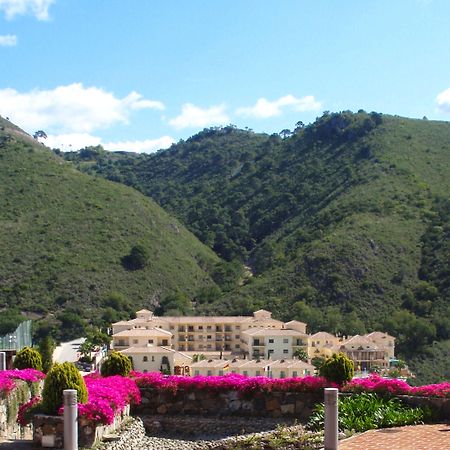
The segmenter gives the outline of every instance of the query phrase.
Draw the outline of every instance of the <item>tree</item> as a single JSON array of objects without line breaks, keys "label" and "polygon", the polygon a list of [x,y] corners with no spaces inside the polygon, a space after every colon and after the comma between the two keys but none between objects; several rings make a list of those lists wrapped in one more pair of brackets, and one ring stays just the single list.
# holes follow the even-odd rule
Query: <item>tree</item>
[{"label": "tree", "polygon": [[46,376],[42,393],[43,403],[43,409],[46,414],[56,415],[63,401],[63,391],[66,389],[77,389],[77,399],[78,403],[86,403],[88,398],[87,389],[83,378],[78,370],[73,363],[66,362],[62,364],[55,364]]},{"label": "tree", "polygon": [[352,360],[342,353],[334,354],[328,359],[323,363],[319,370],[319,374],[324,377],[328,380],[337,384],[342,385],[352,380],[354,373],[354,364]]},{"label": "tree", "polygon": [[43,372],[46,373],[50,370],[53,364],[53,353],[55,348],[55,344],[51,336],[47,334],[39,343],[39,351],[41,355],[42,359],[42,364]]},{"label": "tree", "polygon": [[293,133],[288,129],[282,129],[284,130],[280,131],[279,135],[284,139],[288,138],[288,137],[292,136]]},{"label": "tree", "polygon": [[298,348],[293,352],[293,356],[298,359],[305,362],[308,362],[308,355],[306,351],[304,349]]},{"label": "tree", "polygon": [[124,256],[122,259],[122,264],[126,269],[131,270],[142,270],[148,265],[149,261],[149,255],[148,250],[141,245],[136,245],[132,247],[129,255]]},{"label": "tree", "polygon": [[38,130],[33,134],[33,138],[36,140],[38,140],[38,138],[42,138],[47,139],[47,134],[42,130]]},{"label": "tree", "polygon": [[42,359],[40,353],[36,350],[32,348],[28,347],[24,347],[23,349],[18,352],[13,362],[14,368],[19,369],[24,369],[31,368],[42,371]]},{"label": "tree", "polygon": [[132,368],[132,364],[129,358],[121,353],[114,351],[105,359],[101,367],[101,372],[102,376],[111,376],[115,375],[128,376]]}]

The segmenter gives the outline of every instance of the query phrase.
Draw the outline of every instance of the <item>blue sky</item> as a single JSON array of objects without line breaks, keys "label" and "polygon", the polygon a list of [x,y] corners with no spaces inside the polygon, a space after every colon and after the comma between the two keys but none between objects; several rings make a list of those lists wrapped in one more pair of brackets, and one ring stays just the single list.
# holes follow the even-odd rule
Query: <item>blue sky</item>
[{"label": "blue sky", "polygon": [[411,117],[450,120],[450,2],[446,0],[226,0],[0,0],[0,113],[31,133],[42,128],[48,135],[47,145],[73,150],[88,145],[103,144],[107,149],[151,152],[192,135],[205,127],[230,124],[270,133],[294,128],[297,121],[311,122],[325,110],[333,111],[362,109]]}]

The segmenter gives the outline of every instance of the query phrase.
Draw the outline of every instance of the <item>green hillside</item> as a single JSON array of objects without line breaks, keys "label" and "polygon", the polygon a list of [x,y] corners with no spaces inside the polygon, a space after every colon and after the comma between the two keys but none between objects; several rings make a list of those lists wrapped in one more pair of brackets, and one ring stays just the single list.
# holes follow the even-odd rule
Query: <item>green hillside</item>
[{"label": "green hillside", "polygon": [[[385,329],[396,335],[400,353],[411,360],[418,353],[425,356],[432,344],[450,339],[449,257],[447,240],[449,227],[448,206],[450,187],[450,123],[409,119],[360,111],[356,112],[327,113],[306,127],[299,123],[294,131],[270,136],[232,128],[209,129],[154,155],[107,154],[100,149],[89,149],[65,156],[83,170],[130,184],[150,196],[175,215],[208,246],[229,261],[239,261],[250,267],[254,276],[244,275],[231,263],[225,281],[219,276],[216,280],[226,292],[211,294],[208,300],[209,311],[245,313],[259,307],[266,307],[282,318],[294,318],[308,322],[313,330],[321,328],[346,334],[360,333],[374,329]],[[440,372],[449,378],[448,365]]]},{"label": "green hillside", "polygon": [[152,307],[169,294],[184,292],[192,296],[202,288],[215,285],[209,274],[218,260],[214,253],[202,244],[175,219],[166,213],[150,199],[132,189],[119,184],[83,174],[4,119],[0,119],[0,244],[1,248],[0,269],[0,306],[3,310],[1,323],[3,332],[17,319],[17,313],[23,311],[30,317],[44,319],[49,328],[54,325],[65,337],[76,336],[87,320],[96,323],[105,323],[125,317],[142,306]]}]

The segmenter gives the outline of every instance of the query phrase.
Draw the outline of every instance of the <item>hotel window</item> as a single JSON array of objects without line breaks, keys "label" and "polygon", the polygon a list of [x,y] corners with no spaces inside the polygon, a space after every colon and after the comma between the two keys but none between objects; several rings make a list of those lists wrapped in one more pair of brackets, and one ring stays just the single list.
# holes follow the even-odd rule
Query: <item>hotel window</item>
[{"label": "hotel window", "polygon": [[133,339],[133,344],[138,344],[138,340],[137,339]]},{"label": "hotel window", "polygon": [[240,347],[240,344],[236,344],[235,347],[237,349],[241,348]]},{"label": "hotel window", "polygon": [[298,375],[297,376],[297,371],[293,371],[292,374],[293,377],[297,377]]},{"label": "hotel window", "polygon": [[165,346],[169,345],[168,344],[168,340],[167,339],[163,339],[162,341],[162,345]]},{"label": "hotel window", "polygon": [[198,326],[198,330],[203,330],[203,326],[199,325],[201,326]]},{"label": "hotel window", "polygon": [[219,370],[219,376],[223,376],[224,375],[224,371],[223,370]]},{"label": "hotel window", "polygon": [[283,354],[288,354],[289,352],[289,350],[287,349],[283,349]]},{"label": "hotel window", "polygon": [[289,343],[289,339],[285,338],[283,340],[284,345],[285,344]]},{"label": "hotel window", "polygon": [[212,371],[210,370],[207,371],[207,376],[212,376]]},{"label": "hotel window", "polygon": [[147,373],[149,371],[145,369],[144,368],[143,373]]},{"label": "hotel window", "polygon": [[153,344],[154,342],[154,340],[153,339],[149,339],[148,342],[149,344]]},{"label": "hotel window", "polygon": [[143,357],[143,362],[147,362],[148,361],[148,357],[146,356]]},{"label": "hotel window", "polygon": [[258,370],[255,371],[255,376],[260,376],[261,374],[262,373]]},{"label": "hotel window", "polygon": [[200,374],[199,371],[200,370],[195,370],[194,373],[195,376],[198,376]]},{"label": "hotel window", "polygon": [[280,373],[280,378],[285,378],[285,373],[286,372],[282,371]]},{"label": "hotel window", "polygon": [[248,376],[248,372],[247,371],[243,371],[243,375],[246,376]]},{"label": "hotel window", "polygon": [[235,335],[235,339],[239,339],[241,337],[239,335]]},{"label": "hotel window", "polygon": [[152,362],[156,361],[155,360],[155,357],[154,356],[150,357],[152,358]]},{"label": "hotel window", "polygon": [[273,344],[274,343],[274,339],[269,339],[269,343]]}]

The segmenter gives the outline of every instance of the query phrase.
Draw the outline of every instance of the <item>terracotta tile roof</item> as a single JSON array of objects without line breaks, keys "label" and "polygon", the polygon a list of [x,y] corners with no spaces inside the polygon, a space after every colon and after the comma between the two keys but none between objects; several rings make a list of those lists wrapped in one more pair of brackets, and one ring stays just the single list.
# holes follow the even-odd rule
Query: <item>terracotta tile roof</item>
[{"label": "terracotta tile roof", "polygon": [[321,331],[311,335],[311,338],[316,339],[331,339],[338,340],[339,338],[327,332]]},{"label": "terracotta tile roof", "polygon": [[157,328],[152,328],[148,329],[142,328],[132,328],[134,329],[124,330],[119,332],[113,335],[113,337],[122,337],[131,336],[129,337],[138,336],[155,336],[172,337],[172,333],[168,331]]},{"label": "terracotta tile roof", "polygon": [[375,338],[375,339],[379,338],[386,339],[394,339],[395,341],[395,337],[392,336],[387,333],[382,332],[378,331],[375,331],[365,335],[364,336],[369,339]]},{"label": "terracotta tile roof", "polygon": [[294,337],[299,336],[304,337],[308,335],[299,331],[292,330],[288,329],[283,329],[261,328],[257,328],[255,329],[251,329],[243,331],[242,334],[253,336],[268,336],[266,337],[275,336],[290,336]]}]

